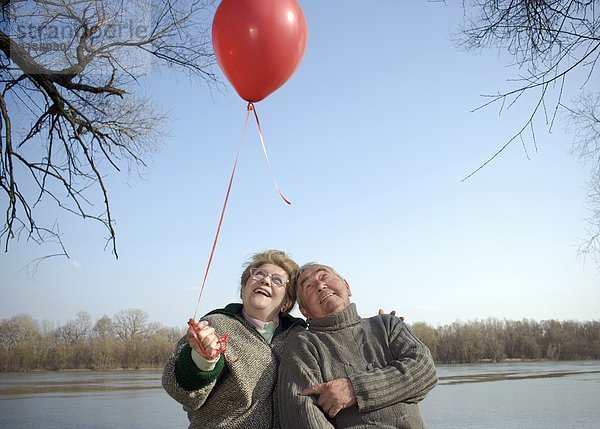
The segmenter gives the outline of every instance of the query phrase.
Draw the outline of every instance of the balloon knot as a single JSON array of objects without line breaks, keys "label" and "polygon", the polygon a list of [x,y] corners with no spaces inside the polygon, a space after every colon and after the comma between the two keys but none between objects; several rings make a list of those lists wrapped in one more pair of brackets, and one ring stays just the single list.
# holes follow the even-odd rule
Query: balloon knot
[{"label": "balloon knot", "polygon": [[197,328],[196,324],[191,321],[188,321],[188,326],[191,328],[194,335],[194,339],[199,348],[200,352],[205,358],[210,359],[214,359],[222,354],[225,360],[230,363],[236,363],[240,358],[230,359],[227,354],[227,345],[229,341],[229,336],[227,333],[220,337],[217,335],[218,340],[217,341],[219,347],[213,355],[209,355],[205,350],[197,335]]},{"label": "balloon knot", "polygon": [[247,111],[252,111],[254,110],[254,106],[252,102],[249,102],[247,107]]}]

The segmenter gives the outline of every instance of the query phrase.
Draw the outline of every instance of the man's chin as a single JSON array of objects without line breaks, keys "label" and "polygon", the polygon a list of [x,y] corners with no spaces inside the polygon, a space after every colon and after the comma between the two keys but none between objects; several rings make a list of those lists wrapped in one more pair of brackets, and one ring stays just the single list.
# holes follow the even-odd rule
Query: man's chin
[{"label": "man's chin", "polygon": [[331,297],[326,299],[321,305],[321,311],[323,315],[319,317],[324,317],[329,316],[341,311],[345,308],[343,302],[340,298],[336,296]]}]

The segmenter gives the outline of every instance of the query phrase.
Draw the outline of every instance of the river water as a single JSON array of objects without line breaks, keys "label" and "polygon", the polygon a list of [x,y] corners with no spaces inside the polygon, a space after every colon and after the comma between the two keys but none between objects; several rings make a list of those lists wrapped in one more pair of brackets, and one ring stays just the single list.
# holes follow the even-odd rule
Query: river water
[{"label": "river water", "polygon": [[[421,404],[421,410],[428,429],[497,428],[541,429],[560,428],[596,429],[600,426],[600,361],[581,361],[577,362],[542,362],[438,366],[439,384]],[[54,372],[11,374],[0,374],[0,428],[13,429],[138,429],[186,428],[188,423],[182,408],[163,391],[160,382],[161,371],[119,371],[97,372]]]}]

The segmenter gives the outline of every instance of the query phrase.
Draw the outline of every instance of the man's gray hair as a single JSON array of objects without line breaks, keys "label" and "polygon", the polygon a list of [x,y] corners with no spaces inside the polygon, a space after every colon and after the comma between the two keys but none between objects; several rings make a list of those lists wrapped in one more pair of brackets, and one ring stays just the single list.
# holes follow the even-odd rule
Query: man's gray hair
[{"label": "man's gray hair", "polygon": [[324,267],[328,269],[342,280],[345,281],[345,278],[338,273],[335,269],[330,266],[321,263],[315,262],[310,262],[301,266],[296,273],[292,282],[292,286],[295,290],[296,294],[296,300],[299,306],[301,305],[300,298],[297,287],[298,286],[298,282],[300,278],[304,271],[313,267]]}]

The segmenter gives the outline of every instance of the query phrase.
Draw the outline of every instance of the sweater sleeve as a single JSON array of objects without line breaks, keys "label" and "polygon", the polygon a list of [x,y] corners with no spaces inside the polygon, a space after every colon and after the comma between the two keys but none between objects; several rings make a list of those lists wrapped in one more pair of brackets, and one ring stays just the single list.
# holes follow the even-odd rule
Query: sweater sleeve
[{"label": "sweater sleeve", "polygon": [[212,370],[208,371],[204,371],[198,368],[192,357],[192,350],[189,344],[185,343],[182,347],[175,365],[175,373],[176,379],[180,386],[186,390],[189,391],[197,390],[207,386],[217,379],[224,366],[224,359],[222,355],[219,355],[219,358]]},{"label": "sweater sleeve", "polygon": [[363,412],[375,410],[392,405],[399,402],[416,403],[422,400],[426,395],[437,383],[437,375],[433,359],[429,350],[410,330],[407,325],[398,318],[391,316],[383,316],[379,320],[385,324],[385,328],[389,333],[389,346],[392,358],[384,367],[354,374],[349,377],[352,383],[356,393],[359,411]]},{"label": "sweater sleeve", "polygon": [[314,396],[303,396],[299,393],[305,388],[323,382],[315,356],[308,351],[307,344],[303,344],[294,337],[293,344],[289,344],[281,359],[279,370],[278,392],[279,412],[282,428],[291,429],[304,429],[308,428],[315,429],[326,429],[334,427],[319,407]]},{"label": "sweater sleeve", "polygon": [[187,407],[194,410],[200,408],[204,403],[215,384],[217,379],[224,367],[224,360],[222,355],[212,371],[201,371],[195,364],[191,356],[191,348],[184,336],[179,342],[174,352],[169,359],[163,372],[162,379],[162,385],[166,392],[178,402]]}]

